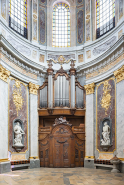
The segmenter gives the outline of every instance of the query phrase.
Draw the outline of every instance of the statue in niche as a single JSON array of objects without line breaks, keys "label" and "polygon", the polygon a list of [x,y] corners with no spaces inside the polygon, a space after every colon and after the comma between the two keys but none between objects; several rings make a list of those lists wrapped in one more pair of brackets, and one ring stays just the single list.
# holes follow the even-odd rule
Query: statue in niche
[{"label": "statue in niche", "polygon": [[105,122],[103,128],[102,135],[103,139],[101,139],[101,145],[110,145],[110,126],[106,123],[108,122]]},{"label": "statue in niche", "polygon": [[26,133],[22,130],[22,129],[19,122],[17,122],[17,123],[14,127],[14,135],[15,133],[14,144],[16,146],[23,146],[22,141],[22,135]]}]

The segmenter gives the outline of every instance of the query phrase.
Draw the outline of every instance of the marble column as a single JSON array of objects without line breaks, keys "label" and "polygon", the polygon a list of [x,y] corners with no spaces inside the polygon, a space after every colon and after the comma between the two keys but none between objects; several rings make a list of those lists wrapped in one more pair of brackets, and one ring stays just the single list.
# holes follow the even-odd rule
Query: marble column
[{"label": "marble column", "polygon": [[52,64],[52,60],[47,61],[49,62],[48,66],[50,67],[47,69],[48,77],[48,109],[52,109],[53,107],[53,73]]},{"label": "marble column", "polygon": [[120,69],[114,72],[114,73],[116,80],[116,84],[117,82],[116,87],[116,129],[117,147],[116,147],[117,149],[116,154],[117,152],[117,156],[121,161],[122,159],[121,167],[121,171],[124,172],[124,141],[123,143],[124,139],[124,64]]},{"label": "marble column", "polygon": [[39,85],[31,84],[33,83],[29,82],[29,90],[30,96],[29,103],[30,109],[29,107],[30,113],[29,111],[30,117],[30,123],[29,127],[30,131],[30,168],[33,168],[40,167],[40,161],[38,155],[39,157],[38,152],[38,110],[37,112],[38,104],[38,100],[37,91],[39,87]]},{"label": "marble column", "polygon": [[94,136],[94,92],[95,84],[93,83],[91,84],[89,84],[84,86],[86,91],[86,110],[85,127],[85,133],[86,137],[85,144],[85,154],[84,167],[94,168],[94,141],[95,143]]},{"label": "marble column", "polygon": [[9,162],[8,155],[8,77],[10,76],[10,72],[4,68],[0,64],[0,173],[2,173],[9,172],[11,169],[10,160]]},{"label": "marble column", "polygon": [[74,61],[75,60],[71,60],[71,65],[69,66],[71,66],[70,70],[71,82],[71,109],[75,109],[75,75],[76,71],[74,67],[75,66]]}]

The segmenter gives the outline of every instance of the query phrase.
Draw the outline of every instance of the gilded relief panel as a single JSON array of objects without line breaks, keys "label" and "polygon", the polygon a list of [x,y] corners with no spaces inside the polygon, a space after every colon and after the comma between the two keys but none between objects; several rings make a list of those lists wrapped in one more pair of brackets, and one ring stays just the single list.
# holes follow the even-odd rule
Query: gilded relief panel
[{"label": "gilded relief panel", "polygon": [[24,133],[23,140],[24,146],[20,152],[25,152],[28,148],[28,101],[27,86],[22,82],[17,79],[10,77],[9,82],[9,104],[8,108],[9,112],[9,123],[8,121],[9,127],[9,151],[11,152],[15,152],[17,151],[13,148],[14,144],[14,121],[17,120],[21,120],[22,125]]},{"label": "gilded relief panel", "polygon": [[45,21],[45,11],[42,9],[40,9],[39,14],[39,38],[41,43],[44,44],[46,40],[45,36],[46,37],[45,33],[46,32],[45,28],[46,30],[45,26],[46,28]]},{"label": "gilded relief panel", "polygon": [[[116,146],[116,139],[115,141],[116,132],[115,128],[116,126],[116,122],[115,115],[116,117],[115,110],[115,90],[115,82],[114,78],[111,78],[107,80],[102,82],[98,85],[97,84],[96,101],[96,139],[97,137],[96,142],[97,150],[100,152],[112,152],[115,150]],[[103,139],[102,138],[103,131],[101,126],[102,126],[103,122],[104,124],[106,121],[109,126],[107,127],[110,127],[110,133],[109,137],[110,141],[110,145],[108,149],[105,151],[103,146],[102,143]]]}]

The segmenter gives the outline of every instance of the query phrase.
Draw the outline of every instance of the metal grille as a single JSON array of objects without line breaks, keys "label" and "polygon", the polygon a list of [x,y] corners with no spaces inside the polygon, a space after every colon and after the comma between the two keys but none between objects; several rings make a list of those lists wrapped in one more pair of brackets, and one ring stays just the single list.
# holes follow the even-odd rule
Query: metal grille
[{"label": "metal grille", "polygon": [[9,26],[15,31],[24,37],[27,38],[27,0],[9,0]]},{"label": "metal grille", "polygon": [[53,36],[52,45],[54,47],[70,47],[70,10],[68,5],[64,3],[58,3],[54,5],[53,10],[53,18],[52,35]]},{"label": "metal grille", "polygon": [[96,0],[96,15],[97,31],[97,38],[101,37],[103,35],[115,27],[115,0]]}]

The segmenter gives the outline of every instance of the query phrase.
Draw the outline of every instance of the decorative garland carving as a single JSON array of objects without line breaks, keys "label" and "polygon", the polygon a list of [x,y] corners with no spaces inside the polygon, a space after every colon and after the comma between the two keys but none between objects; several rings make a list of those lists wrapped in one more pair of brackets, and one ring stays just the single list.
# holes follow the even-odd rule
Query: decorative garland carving
[{"label": "decorative garland carving", "polygon": [[69,81],[69,76],[63,68],[62,65],[61,67],[57,72],[54,77],[54,80],[57,80],[57,77],[60,76],[65,76],[67,81],[68,79]]},{"label": "decorative garland carving", "polygon": [[124,80],[124,64],[121,68],[114,72],[114,75],[117,80],[117,83],[123,80]]},{"label": "decorative garland carving", "polygon": [[37,90],[39,89],[39,85],[34,84],[30,82],[29,83],[29,90],[30,94],[31,94],[37,95]]},{"label": "decorative garland carving", "polygon": [[86,95],[93,94],[94,93],[95,83],[91,83],[93,84],[88,84],[84,86],[84,87],[86,91]]},{"label": "decorative garland carving", "polygon": [[0,79],[6,82],[7,82],[8,78],[9,77],[11,72],[7,70],[0,64]]},{"label": "decorative garland carving", "polygon": [[21,83],[17,78],[15,81],[15,85],[14,83],[13,88],[16,87],[16,89],[14,89],[13,94],[13,101],[16,107],[17,115],[18,117],[18,112],[21,108],[22,110],[23,101],[24,101],[22,97],[21,87]]},{"label": "decorative garland carving", "polygon": [[111,103],[111,96],[109,92],[110,90],[111,92],[111,86],[108,82],[108,80],[104,82],[103,92],[104,90],[103,96],[101,102],[101,106],[105,109],[105,113],[107,116],[107,111]]}]

